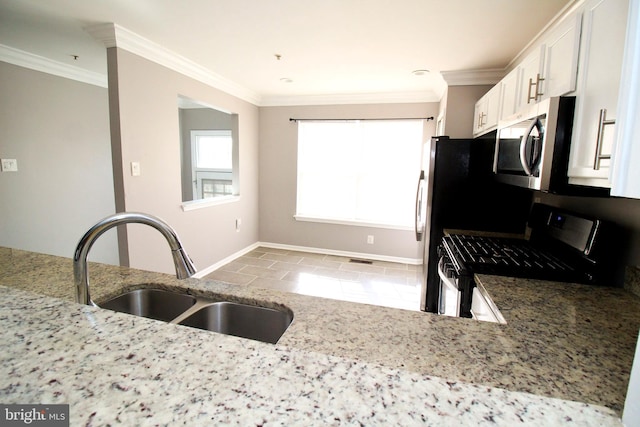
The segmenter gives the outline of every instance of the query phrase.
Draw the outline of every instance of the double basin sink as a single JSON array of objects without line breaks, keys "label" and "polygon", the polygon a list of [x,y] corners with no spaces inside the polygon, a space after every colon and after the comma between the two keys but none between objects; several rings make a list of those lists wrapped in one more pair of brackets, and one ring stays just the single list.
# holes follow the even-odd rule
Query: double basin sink
[{"label": "double basin sink", "polygon": [[285,309],[281,310],[229,301],[218,301],[197,297],[184,293],[166,290],[146,288],[129,291],[113,298],[99,305],[98,307],[186,326],[260,341],[275,344],[284,333],[293,320],[293,313]]}]

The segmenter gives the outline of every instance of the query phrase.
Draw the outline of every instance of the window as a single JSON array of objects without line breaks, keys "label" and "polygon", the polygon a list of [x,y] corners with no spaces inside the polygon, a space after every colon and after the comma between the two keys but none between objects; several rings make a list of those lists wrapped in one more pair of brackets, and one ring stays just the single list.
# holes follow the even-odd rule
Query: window
[{"label": "window", "polygon": [[409,229],[413,227],[415,203],[415,188],[421,165],[423,126],[423,120],[368,120],[364,121],[298,121],[298,138],[297,195],[296,218],[300,220],[313,220]]},{"label": "window", "polygon": [[232,174],[233,164],[232,149],[233,143],[231,130],[193,130],[191,134],[192,157],[194,194],[200,199],[210,198],[232,194]]},{"label": "window", "polygon": [[239,129],[239,115],[212,107],[200,101],[178,95],[177,104],[179,131],[181,194],[183,212],[240,200],[240,185],[239,156],[240,152]]},{"label": "window", "polygon": [[202,192],[202,198],[204,199],[216,197],[223,195],[232,195],[232,180],[225,180],[209,179],[201,178]]}]

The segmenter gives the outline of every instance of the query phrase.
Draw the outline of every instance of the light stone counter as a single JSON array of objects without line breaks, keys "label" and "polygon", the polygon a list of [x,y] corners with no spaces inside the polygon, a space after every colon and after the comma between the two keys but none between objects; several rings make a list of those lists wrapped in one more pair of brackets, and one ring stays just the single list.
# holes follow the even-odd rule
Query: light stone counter
[{"label": "light stone counter", "polygon": [[[276,421],[286,425],[332,424],[407,425],[420,423],[446,425],[510,425],[522,421],[533,424],[618,425],[640,321],[640,298],[611,288],[596,293],[571,284],[575,301],[586,300],[588,308],[605,295],[609,306],[623,308],[580,316],[571,306],[555,321],[541,321],[534,315],[537,308],[554,309],[553,304],[534,297],[538,286],[559,287],[568,285],[541,282],[517,284],[488,276],[479,278],[507,319],[507,326],[277,292],[193,279],[180,281],[168,275],[94,264],[90,265],[91,293],[96,302],[141,284],[164,288],[184,288],[195,294],[224,295],[226,299],[260,303],[269,306],[285,305],[294,312],[294,321],[276,346],[74,304],[71,259],[0,248],[0,284],[9,288],[0,288],[0,403],[70,403],[72,425],[143,424],[171,425],[179,421],[188,425],[226,422],[244,425]],[[594,325],[584,331],[585,322]]]}]

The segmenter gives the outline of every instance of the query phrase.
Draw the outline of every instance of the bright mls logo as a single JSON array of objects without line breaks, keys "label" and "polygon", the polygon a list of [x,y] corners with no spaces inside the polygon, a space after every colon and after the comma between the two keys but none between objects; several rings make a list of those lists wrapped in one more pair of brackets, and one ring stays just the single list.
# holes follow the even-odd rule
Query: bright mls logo
[{"label": "bright mls logo", "polygon": [[10,405],[0,404],[0,425],[5,426],[23,426],[27,425],[31,426],[48,427],[69,427],[69,404],[31,405],[16,404]]}]

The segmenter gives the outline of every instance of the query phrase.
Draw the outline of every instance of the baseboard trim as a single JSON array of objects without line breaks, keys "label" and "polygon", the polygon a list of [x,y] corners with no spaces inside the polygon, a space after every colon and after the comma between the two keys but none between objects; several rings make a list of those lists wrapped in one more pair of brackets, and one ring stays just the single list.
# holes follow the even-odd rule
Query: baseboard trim
[{"label": "baseboard trim", "polygon": [[210,266],[198,271],[192,277],[200,279],[218,269],[224,265],[229,263],[242,256],[250,252],[260,246],[259,241],[229,256]]},{"label": "baseboard trim", "polygon": [[267,242],[257,242],[249,246],[204,269],[197,272],[193,277],[196,278],[201,278],[211,273],[226,264],[250,252],[259,247],[288,250],[302,252],[317,253],[353,258],[400,263],[414,265],[422,265],[422,259],[396,257],[366,253],[355,252],[336,250],[321,248],[291,245]]},{"label": "baseboard trim", "polygon": [[322,248],[299,246],[266,242],[259,242],[259,246],[269,247],[269,248],[290,250],[303,252],[320,253],[327,255],[331,255],[355,258],[399,263],[415,265],[423,264],[421,259],[388,256],[376,254],[334,250]]}]

